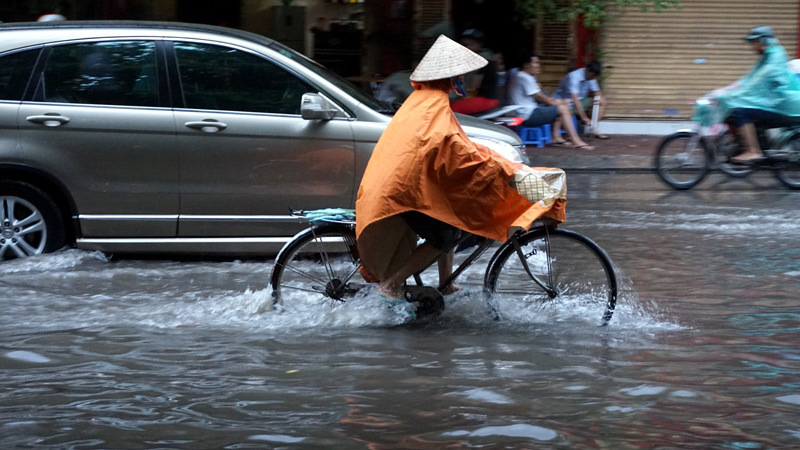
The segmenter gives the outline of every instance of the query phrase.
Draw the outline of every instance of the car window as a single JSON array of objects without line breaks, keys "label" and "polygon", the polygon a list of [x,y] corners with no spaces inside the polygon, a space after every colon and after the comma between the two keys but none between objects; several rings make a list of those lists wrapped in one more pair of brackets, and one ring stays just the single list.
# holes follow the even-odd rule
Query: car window
[{"label": "car window", "polygon": [[392,114],[396,111],[397,107],[388,102],[377,100],[370,94],[359,88],[349,81],[327,68],[299,53],[277,42],[272,42],[269,46],[283,55],[304,66],[329,82],[333,84],[361,103],[374,110],[388,114]]},{"label": "car window", "polygon": [[318,92],[308,84],[274,63],[258,56],[236,49],[214,45],[196,43],[176,42],[174,47],[178,63],[185,104],[187,108],[300,115],[302,94],[310,92]]},{"label": "car window", "polygon": [[40,101],[64,103],[114,105],[129,106],[159,106],[159,95],[155,43],[148,41],[116,41],[108,42],[85,43],[55,46],[51,50],[38,83],[34,99]]},{"label": "car window", "polygon": [[40,50],[36,49],[11,54],[0,57],[0,100],[6,100],[21,101],[25,88],[29,79]]}]

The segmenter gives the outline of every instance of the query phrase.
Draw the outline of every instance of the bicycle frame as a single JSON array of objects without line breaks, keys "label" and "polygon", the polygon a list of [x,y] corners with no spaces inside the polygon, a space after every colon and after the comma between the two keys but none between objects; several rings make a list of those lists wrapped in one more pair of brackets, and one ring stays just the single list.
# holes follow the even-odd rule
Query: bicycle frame
[{"label": "bicycle frame", "polygon": [[[800,125],[793,125],[773,127],[756,125],[756,131],[761,148],[767,158],[774,157],[776,152],[774,149],[781,149],[800,129]],[[700,139],[722,136],[722,135],[730,130],[725,118],[717,117],[714,124],[706,126],[696,122],[694,127],[677,130],[675,134],[686,133],[692,136],[692,139],[687,147],[687,153],[694,151]],[[712,168],[719,168],[720,163],[717,145],[713,140],[709,140],[709,157],[712,164]],[[716,101],[705,98],[701,98],[696,101],[697,107],[705,110],[716,109]],[[769,136],[768,130],[784,130],[777,136]]]},{"label": "bicycle frame", "polygon": [[[511,245],[515,250],[525,271],[534,282],[540,287],[553,299],[558,293],[546,284],[537,278],[531,271],[526,258],[522,251],[518,238],[527,232],[542,229],[548,229],[546,222],[526,230],[521,229],[511,235],[508,240],[501,244],[486,267],[491,267],[494,260],[502,251],[505,247]],[[437,289],[440,293],[446,291],[462,273],[480,257],[484,254],[486,250],[494,244],[494,241],[485,238],[470,255],[463,261],[459,265],[445,281],[441,282]],[[422,283],[418,273],[413,276],[419,285]],[[470,236],[464,236],[459,243],[461,243]],[[551,285],[553,280],[548,280]]]},{"label": "bicycle frame", "polygon": [[[768,160],[785,155],[779,149],[783,148],[800,130],[800,126],[793,126],[771,127],[756,126],[756,132],[762,151]],[[720,137],[729,130],[728,126],[723,123],[708,126],[702,126],[698,124],[695,128],[683,129],[676,133],[687,133],[693,137],[687,147],[687,153],[694,151],[696,147],[701,139],[714,138]],[[708,140],[709,157],[712,164],[712,168],[718,169],[721,165],[718,143],[714,140]],[[770,133],[771,130],[776,130],[775,133]]]},{"label": "bicycle frame", "polygon": [[[494,241],[485,238],[478,246],[453,272],[447,279],[438,286],[437,290],[441,293],[451,286],[457,277],[477,260],[487,249],[493,245]],[[420,284],[421,279],[415,273],[415,280]],[[461,242],[469,237],[466,235]]]},{"label": "bicycle frame", "polygon": [[719,162],[716,149],[716,144],[713,139],[708,139],[719,137],[727,131],[728,127],[724,123],[720,123],[709,126],[703,126],[698,123],[692,128],[686,128],[677,130],[674,134],[684,133],[690,135],[691,139],[686,149],[686,153],[690,153],[694,151],[701,140],[707,140],[709,152],[709,157],[712,164],[712,168],[718,168]]},{"label": "bicycle frame", "polygon": [[[490,267],[493,261],[505,246],[513,246],[522,266],[531,279],[553,299],[558,293],[535,276],[530,269],[526,258],[517,239],[529,231],[540,229],[548,229],[547,225],[543,223],[540,225],[531,227],[528,231],[521,229],[510,236],[495,253],[487,266]],[[493,245],[495,241],[484,239],[458,266],[449,277],[436,288],[440,293],[444,291],[454,283],[456,279]],[[345,287],[350,280],[360,270],[361,266],[360,262],[341,279],[341,283],[337,286],[326,286],[325,292],[332,298],[337,300],[343,297]],[[324,259],[327,268],[328,252],[321,252],[320,256]],[[414,277],[418,285],[423,285],[418,272]],[[458,242],[462,244],[470,235],[466,235]],[[349,224],[349,221],[331,221],[337,223]],[[311,224],[312,235],[315,226]],[[553,280],[548,280],[551,285]],[[431,265],[436,262],[432,260]]]}]

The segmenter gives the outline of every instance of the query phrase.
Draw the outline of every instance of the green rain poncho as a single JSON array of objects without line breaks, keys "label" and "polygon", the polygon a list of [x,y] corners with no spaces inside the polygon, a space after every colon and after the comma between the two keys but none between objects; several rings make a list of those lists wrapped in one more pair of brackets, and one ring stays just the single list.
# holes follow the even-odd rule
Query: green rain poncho
[{"label": "green rain poncho", "polygon": [[738,81],[739,86],[735,89],[720,96],[718,100],[720,110],[716,112],[718,117],[727,117],[732,108],[747,108],[764,110],[788,116],[800,117],[800,85],[797,78],[788,68],[788,58],[784,49],[775,38],[770,38],[766,49],[758,62],[749,73]]}]

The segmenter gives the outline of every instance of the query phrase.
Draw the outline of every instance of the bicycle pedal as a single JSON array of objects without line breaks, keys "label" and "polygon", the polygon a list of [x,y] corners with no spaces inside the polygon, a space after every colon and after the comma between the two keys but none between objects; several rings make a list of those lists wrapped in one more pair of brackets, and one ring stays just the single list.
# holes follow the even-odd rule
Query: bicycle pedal
[{"label": "bicycle pedal", "polygon": [[437,289],[427,286],[412,286],[406,286],[405,296],[407,301],[417,304],[416,309],[417,316],[434,315],[438,315],[442,313],[445,306],[443,297]]}]

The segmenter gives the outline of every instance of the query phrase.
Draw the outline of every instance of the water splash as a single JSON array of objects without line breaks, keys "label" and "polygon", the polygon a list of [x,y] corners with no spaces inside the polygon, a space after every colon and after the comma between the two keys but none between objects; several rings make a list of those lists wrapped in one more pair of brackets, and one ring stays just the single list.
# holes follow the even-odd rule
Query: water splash
[{"label": "water splash", "polygon": [[4,356],[7,358],[15,360],[24,362],[42,364],[51,362],[51,359],[47,357],[37,353],[28,351],[21,351],[13,351],[7,352]]},{"label": "water splash", "polygon": [[73,249],[48,254],[34,256],[26,258],[12,260],[4,262],[0,262],[0,274],[6,274],[32,272],[37,273],[52,273],[56,271],[77,267],[87,261],[91,260],[105,262],[109,260],[102,252],[89,252]]},{"label": "water splash", "polygon": [[555,439],[559,434],[555,431],[550,429],[528,424],[514,424],[516,425],[498,426],[491,426],[479,428],[473,431],[461,430],[443,433],[446,437],[459,437],[463,436],[474,437],[490,437],[495,436],[506,437],[527,438],[539,441],[549,441]]},{"label": "water splash", "polygon": [[[97,252],[67,251],[0,264],[0,284],[7,286],[6,321],[0,320],[0,325],[10,330],[34,326],[46,329],[62,329],[101,326],[141,326],[163,329],[190,327],[255,330],[310,330],[321,328],[391,327],[410,323],[414,316],[410,304],[388,306],[372,287],[347,302],[313,303],[310,298],[274,305],[271,290],[266,288],[271,262],[240,262],[114,261]],[[464,326],[489,327],[512,325],[550,324],[592,326],[600,325],[602,308],[580,310],[571,305],[551,305],[546,307],[534,302],[524,302],[517,298],[497,299],[502,321],[497,323],[482,288],[482,267],[469,269],[464,275],[462,290],[446,298],[446,309],[439,320]],[[665,319],[668,315],[640,299],[627,276],[620,272],[620,296],[616,310],[608,328],[614,330],[673,330],[681,328]],[[24,324],[12,317],[25,317]]]}]

